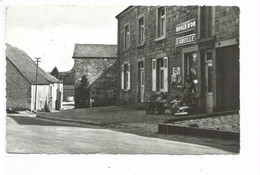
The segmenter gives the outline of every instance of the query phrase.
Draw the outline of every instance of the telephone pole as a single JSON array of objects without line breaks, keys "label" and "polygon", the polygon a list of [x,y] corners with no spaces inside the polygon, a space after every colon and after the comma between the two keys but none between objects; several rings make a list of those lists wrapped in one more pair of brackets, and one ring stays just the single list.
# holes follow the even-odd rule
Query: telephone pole
[{"label": "telephone pole", "polygon": [[38,65],[40,61],[41,58],[39,57],[35,57],[36,61],[35,61],[37,66],[36,67],[36,79],[35,94],[35,101],[34,106],[35,112],[37,110],[37,106],[36,108],[37,102],[37,93],[38,79]]}]

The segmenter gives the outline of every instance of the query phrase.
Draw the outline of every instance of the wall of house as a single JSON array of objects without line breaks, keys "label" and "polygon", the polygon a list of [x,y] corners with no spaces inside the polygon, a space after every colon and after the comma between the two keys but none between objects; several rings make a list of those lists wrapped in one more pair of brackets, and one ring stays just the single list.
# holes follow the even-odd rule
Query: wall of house
[{"label": "wall of house", "polygon": [[[58,110],[62,109],[63,89],[63,87],[62,83],[52,83],[49,85],[38,85],[37,88],[37,98],[36,109],[39,110],[50,110],[48,111]],[[31,99],[32,97],[31,104],[31,109],[34,110],[35,110],[35,91],[36,87],[35,85],[31,85],[32,93]],[[51,89],[52,87],[52,91]]]},{"label": "wall of house", "polygon": [[216,6],[215,11],[216,18],[215,22],[216,28],[216,41],[220,41],[236,38],[240,37],[239,36],[239,14],[240,12],[239,7],[229,6],[230,7],[224,6]]},{"label": "wall of house", "polygon": [[31,106],[31,88],[30,84],[14,66],[7,58],[6,61],[6,106],[7,110],[9,108],[16,110],[30,110]]},{"label": "wall of house", "polygon": [[111,59],[93,58],[84,58],[82,59],[74,58],[75,79],[75,83],[78,83],[85,74],[88,79],[89,84],[92,84],[104,71],[107,66],[107,68],[109,67],[115,63],[116,59]]},{"label": "wall of house", "polygon": [[[75,91],[74,96],[75,104],[78,104],[79,100],[76,94],[78,94],[77,92],[77,88],[80,84],[81,80],[84,75],[87,77],[89,85],[93,83],[95,83],[91,89],[92,89],[92,95],[104,90],[105,87],[103,85],[104,79],[100,78],[104,73],[105,70],[109,69],[108,76],[114,77],[114,78],[112,78],[110,83],[112,84],[116,84],[115,80],[116,76],[116,72],[112,70],[115,68],[108,69],[111,67],[114,67],[116,60],[115,58],[111,59],[95,58],[86,58],[84,59],[74,58],[75,79]],[[96,96],[98,95],[94,95],[95,98],[102,98]],[[98,80],[97,84],[95,82]]]},{"label": "wall of house", "polygon": [[[175,25],[190,19],[197,18],[198,10],[198,6],[183,7],[171,6],[167,6],[166,11],[166,39],[156,41],[156,7],[137,7],[128,12],[118,20],[119,30],[119,41],[118,45],[119,47],[118,52],[120,59],[120,64],[122,64],[126,61],[130,61],[131,69],[131,87],[130,91],[120,90],[120,104],[127,104],[136,103],[138,100],[138,66],[137,61],[144,59],[145,67],[145,99],[147,100],[153,94],[152,89],[152,60],[162,55],[168,57],[169,64],[168,67],[168,84],[169,86],[167,95],[168,99],[173,99],[177,95],[181,94],[181,88],[171,88],[171,76],[173,67],[178,67],[182,70],[182,54],[181,52],[182,48],[190,47],[196,44],[192,44],[187,46],[175,48],[175,44],[176,34],[175,29]],[[138,33],[138,24],[137,22],[138,16],[144,14],[145,22],[145,42],[143,46],[138,47],[137,43]],[[123,49],[124,25],[127,23],[131,24],[130,25],[130,47],[127,51]],[[121,85],[121,75],[119,78],[119,85]],[[178,37],[183,36],[183,34],[178,36]],[[156,93],[161,93],[157,91]]]},{"label": "wall of house", "polygon": [[[166,38],[158,41],[156,39],[156,13],[157,7],[137,6],[127,10],[118,16],[118,55],[119,59],[118,65],[119,69],[118,73],[119,77],[118,79],[119,99],[120,104],[135,104],[139,102],[138,93],[138,61],[144,61],[145,79],[145,101],[154,93],[152,90],[152,60],[161,57],[168,57],[168,89],[167,96],[170,101],[175,95],[181,95],[182,87],[171,87],[171,76],[174,67],[179,67],[183,78],[184,64],[185,55],[193,52],[197,54],[198,58],[198,81],[196,87],[198,91],[197,102],[202,111],[204,110],[205,102],[205,97],[203,94],[205,90],[204,83],[204,65],[202,53],[207,50],[213,50],[213,75],[214,111],[221,111],[221,103],[224,97],[220,100],[221,92],[219,77],[226,76],[220,71],[221,66],[218,60],[223,59],[216,56],[216,47],[226,47],[239,44],[239,8],[237,7],[218,6],[214,7],[213,18],[214,19],[212,27],[214,35],[208,38],[200,38],[200,23],[201,18],[200,14],[201,10],[198,6],[166,6]],[[130,75],[131,86],[130,90],[125,90],[121,88],[122,81],[121,72],[121,65],[128,62],[130,63]],[[176,25],[195,18],[196,24],[196,28],[193,30],[178,34],[176,34]],[[143,15],[145,19],[145,41],[143,45],[138,45],[138,16]],[[176,47],[176,38],[188,35],[191,34],[196,34],[196,43]],[[130,46],[128,49],[124,49],[124,28],[126,24],[130,24]],[[239,59],[239,49],[235,48],[228,53],[234,53],[232,57]],[[239,68],[239,64],[236,64],[236,73]],[[238,81],[238,74],[234,80],[234,81]],[[236,86],[239,86],[239,83],[235,82]],[[160,93],[160,91],[156,91],[155,93]],[[227,66],[235,66],[231,64]]]},{"label": "wall of house", "polygon": [[[50,98],[49,93],[49,87],[50,89],[49,85],[37,85],[37,95],[36,110],[40,110],[43,111],[45,110],[45,106],[48,105],[50,111],[52,111],[52,109],[50,105],[49,107],[49,102]],[[35,110],[35,95],[36,85],[31,85],[32,92],[31,101],[31,109],[34,110]]]}]

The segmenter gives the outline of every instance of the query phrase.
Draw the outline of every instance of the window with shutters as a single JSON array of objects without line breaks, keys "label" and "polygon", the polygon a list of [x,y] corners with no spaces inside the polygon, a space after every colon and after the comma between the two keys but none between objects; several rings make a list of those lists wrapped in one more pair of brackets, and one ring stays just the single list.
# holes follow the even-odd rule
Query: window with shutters
[{"label": "window with shutters", "polygon": [[121,78],[122,83],[122,89],[124,89],[129,90],[130,88],[130,64],[123,64],[121,67],[122,71],[121,69],[122,73],[121,77],[122,79]]},{"label": "window with shutters", "polygon": [[163,58],[155,59],[152,60],[152,90],[155,91],[168,92],[168,58],[166,57]]}]

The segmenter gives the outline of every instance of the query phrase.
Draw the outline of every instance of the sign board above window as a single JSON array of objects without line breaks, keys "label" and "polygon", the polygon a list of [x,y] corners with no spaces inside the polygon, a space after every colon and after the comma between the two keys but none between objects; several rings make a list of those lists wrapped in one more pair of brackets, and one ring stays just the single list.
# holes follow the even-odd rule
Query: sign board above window
[{"label": "sign board above window", "polygon": [[180,46],[185,45],[191,44],[196,42],[196,34],[190,34],[192,35],[187,35],[182,37],[176,38],[176,47]]},{"label": "sign board above window", "polygon": [[196,22],[195,18],[190,20],[189,20],[182,23],[176,25],[176,34],[178,34],[193,30],[196,28]]}]

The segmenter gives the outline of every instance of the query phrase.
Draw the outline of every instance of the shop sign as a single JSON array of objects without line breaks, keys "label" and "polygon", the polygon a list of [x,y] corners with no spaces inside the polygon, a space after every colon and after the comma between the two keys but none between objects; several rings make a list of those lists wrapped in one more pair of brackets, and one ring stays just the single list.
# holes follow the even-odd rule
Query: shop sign
[{"label": "shop sign", "polygon": [[194,30],[196,26],[196,22],[195,18],[190,20],[189,20],[182,23],[176,25],[176,34],[178,34],[193,30]]},{"label": "shop sign", "polygon": [[196,34],[193,34],[185,36],[177,38],[176,39],[176,47],[180,46],[185,45],[191,44],[196,42]]}]

